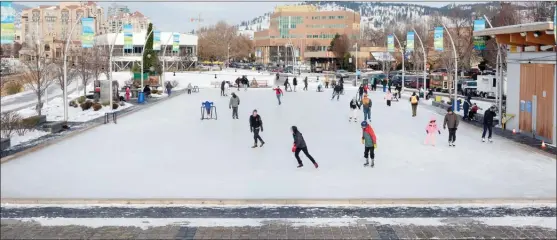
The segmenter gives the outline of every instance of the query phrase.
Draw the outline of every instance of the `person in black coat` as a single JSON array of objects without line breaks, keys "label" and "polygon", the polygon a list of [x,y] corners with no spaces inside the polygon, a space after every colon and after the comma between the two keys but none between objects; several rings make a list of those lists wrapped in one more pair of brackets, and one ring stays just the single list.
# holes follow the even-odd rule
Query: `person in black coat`
[{"label": "person in black coat", "polygon": [[297,79],[295,76],[293,79],[293,83],[294,89],[293,87],[294,92],[296,92],[297,80]]},{"label": "person in black coat", "polygon": [[288,87],[290,84],[287,76],[286,79],[284,83],[285,92],[286,91],[288,91]]},{"label": "person in black coat", "polygon": [[494,118],[496,115],[494,106],[492,106],[484,112],[483,125],[482,142],[485,142],[485,138],[486,132],[487,130],[489,132],[488,139],[491,143],[492,141],[492,129]]},{"label": "person in black coat", "polygon": [[304,79],[304,86],[303,90],[306,91],[308,90],[308,78],[307,75]]},{"label": "person in black coat", "polygon": [[293,133],[295,152],[295,156],[299,165],[298,164],[298,168],[303,167],[303,164],[299,156],[299,153],[302,152],[308,157],[313,164],[314,164],[315,168],[319,168],[317,163],[311,155],[309,154],[306,143],[304,139],[302,134],[299,131],[296,126],[292,126],[291,129],[292,135]]},{"label": "person in black coat", "polygon": [[341,89],[340,93],[343,94],[344,85],[344,81],[343,77],[340,77],[339,81],[338,82],[339,87],[340,85],[340,91]]},{"label": "person in black coat", "polygon": [[225,96],[225,82],[224,79],[221,83],[221,96]]},{"label": "person in black coat", "polygon": [[258,115],[257,110],[253,110],[253,112],[249,119],[250,127],[250,131],[254,134],[253,136],[254,140],[254,144],[251,148],[255,148],[259,146],[257,146],[258,140],[262,143],[259,147],[262,147],[265,143],[263,139],[259,136],[259,131],[263,132],[263,124],[260,115]]},{"label": "person in black coat", "polygon": [[358,89],[358,101],[361,101],[362,97],[364,93],[364,87],[362,83]]},{"label": "person in black coat", "polygon": [[337,102],[339,99],[339,97],[341,93],[342,89],[343,88],[339,85],[337,85],[333,88],[333,92],[331,100],[332,100],[336,97],[335,96],[337,97]]}]

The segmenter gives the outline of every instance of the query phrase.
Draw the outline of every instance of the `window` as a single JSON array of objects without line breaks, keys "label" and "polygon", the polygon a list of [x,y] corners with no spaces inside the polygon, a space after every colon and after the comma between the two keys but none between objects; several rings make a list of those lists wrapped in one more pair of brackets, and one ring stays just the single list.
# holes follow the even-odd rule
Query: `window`
[{"label": "window", "polygon": [[327,17],[328,16],[321,16],[321,20],[325,20]]},{"label": "window", "polygon": [[305,37],[309,38],[312,38],[312,35],[308,35]]},{"label": "window", "polygon": [[344,19],[344,16],[337,16],[338,19]]},{"label": "window", "polygon": [[335,19],[335,16],[329,16],[328,19],[333,20],[331,19]]},{"label": "window", "polygon": [[56,16],[45,16],[45,20],[48,22],[55,22],[56,20]]},{"label": "window", "polygon": [[38,22],[40,19],[40,12],[38,11],[33,11],[32,14],[32,21],[34,22]]},{"label": "window", "polygon": [[61,21],[62,23],[66,23],[67,25],[69,18],[69,11],[67,10],[62,10],[61,15]]}]

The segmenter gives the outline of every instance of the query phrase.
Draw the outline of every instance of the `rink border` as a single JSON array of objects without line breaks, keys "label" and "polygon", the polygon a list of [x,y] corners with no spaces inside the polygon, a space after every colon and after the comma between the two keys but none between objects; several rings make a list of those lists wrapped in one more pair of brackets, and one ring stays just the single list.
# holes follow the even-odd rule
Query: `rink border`
[{"label": "rink border", "polygon": [[[101,122],[94,122],[95,119],[92,119],[92,124],[84,128],[79,129],[72,132],[59,138],[39,144],[35,146],[17,153],[4,157],[0,158],[0,165],[16,159],[23,156],[43,149],[47,147],[73,137],[77,135],[105,124]],[[171,97],[167,97],[152,103],[153,104],[147,104],[143,105],[141,104],[137,104],[133,105],[129,111],[124,112],[120,115],[118,115],[118,118],[125,117],[132,113],[134,113],[143,109],[146,109],[157,104],[158,103],[163,102],[174,97],[185,93],[185,90],[177,90]],[[87,121],[83,123],[88,123]]]},{"label": "rink border", "polygon": [[321,205],[428,205],[451,204],[556,204],[557,198],[387,198],[383,199],[379,198],[365,199],[211,199],[179,198],[157,199],[159,198],[147,199],[109,198],[1,198],[1,204],[50,204],[66,205],[75,204],[83,204],[87,205],[96,204],[146,205],[241,205]]}]

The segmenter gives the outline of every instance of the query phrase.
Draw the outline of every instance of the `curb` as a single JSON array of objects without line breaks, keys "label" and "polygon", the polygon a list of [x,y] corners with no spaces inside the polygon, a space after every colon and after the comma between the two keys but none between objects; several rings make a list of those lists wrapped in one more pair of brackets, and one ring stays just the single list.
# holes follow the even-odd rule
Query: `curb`
[{"label": "curb", "polygon": [[123,198],[119,199],[76,199],[36,198],[1,198],[1,204],[59,204],[63,205],[68,204],[125,204],[154,205],[158,204],[171,205],[266,205],[380,205],[395,204],[399,205],[450,204],[555,204],[557,198],[471,198],[467,199],[449,198],[409,198],[387,199],[127,199]]},{"label": "curb", "polygon": [[[68,139],[87,131],[95,128],[101,125],[105,124],[101,122],[93,122],[97,119],[94,119],[90,121],[95,123],[93,123],[89,126],[72,132],[62,137],[48,141],[30,148],[14,154],[9,156],[4,157],[0,159],[0,165],[16,159],[20,157],[28,154],[45,148],[52,145]],[[148,105],[144,105],[142,108],[137,105],[132,106],[130,110],[119,115],[118,118],[124,117],[130,114],[150,107],[155,105],[160,102],[163,102],[176,96],[182,95],[185,91],[177,92],[170,97],[168,97]]]}]

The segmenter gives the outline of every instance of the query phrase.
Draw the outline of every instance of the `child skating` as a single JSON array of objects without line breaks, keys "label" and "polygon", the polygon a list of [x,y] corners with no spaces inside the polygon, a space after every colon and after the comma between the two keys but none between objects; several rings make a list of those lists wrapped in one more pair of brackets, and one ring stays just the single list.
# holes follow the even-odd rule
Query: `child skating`
[{"label": "child skating", "polygon": [[430,121],[426,127],[426,133],[427,135],[424,144],[426,145],[430,144],[433,146],[435,146],[436,140],[436,132],[439,134],[441,134],[440,130],[438,128],[435,117],[433,115],[430,120]]},{"label": "child skating", "polygon": [[360,109],[360,105],[357,100],[355,96],[350,102],[350,108],[349,119],[350,123],[353,119],[355,123],[356,122],[357,122],[358,109]]},{"label": "child skating", "polygon": [[374,150],[377,146],[377,142],[375,133],[371,126],[366,122],[368,121],[364,121],[361,123],[362,131],[362,136],[361,140],[365,147],[364,150],[364,157],[366,161],[367,162],[363,165],[366,166],[370,166],[369,159],[371,159],[371,167],[374,167],[374,156],[375,158]]},{"label": "child skating", "polygon": [[391,106],[391,102],[393,97],[393,95],[390,90],[390,88],[387,92],[387,93],[384,98],[386,101],[387,106]]}]

